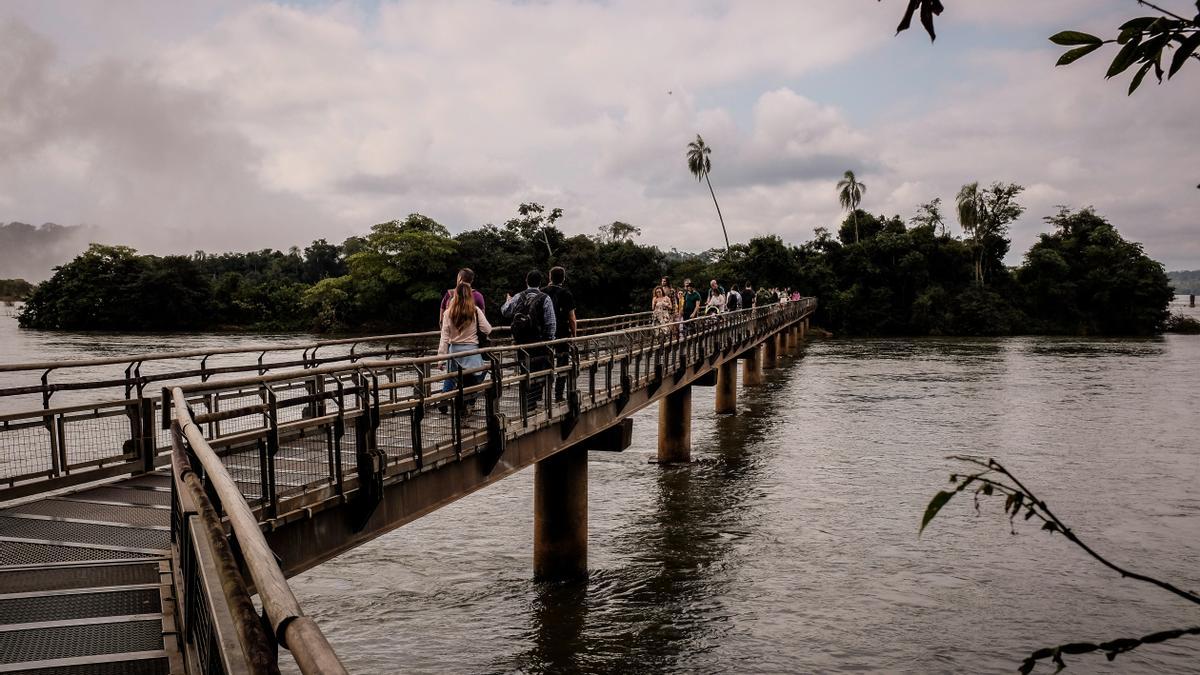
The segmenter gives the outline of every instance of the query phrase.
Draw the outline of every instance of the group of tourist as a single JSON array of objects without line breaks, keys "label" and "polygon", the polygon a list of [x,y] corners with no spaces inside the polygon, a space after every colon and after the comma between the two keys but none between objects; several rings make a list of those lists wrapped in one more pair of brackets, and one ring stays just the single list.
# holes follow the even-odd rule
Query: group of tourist
[{"label": "group of tourist", "polygon": [[[507,295],[501,310],[502,317],[510,323],[514,345],[527,345],[577,336],[576,299],[565,285],[566,270],[557,265],[549,271],[549,283],[543,286],[543,274],[535,269],[526,274],[526,288],[515,295]],[[749,282],[726,289],[713,278],[703,295],[685,278],[682,291],[672,287],[667,276],[654,288],[651,308],[655,322],[667,333],[687,334],[688,321],[702,316],[753,308],[761,305],[799,300],[799,293],[788,289],[755,290]],[[483,356],[477,352],[455,357],[458,353],[475,352],[487,344],[492,328],[485,314],[485,298],[473,285],[476,276],[470,268],[463,268],[457,273],[456,286],[444,293],[439,312],[440,338],[437,354],[447,356],[448,371],[477,371],[483,367]],[[556,367],[569,365],[570,349],[565,345],[528,348],[520,367],[526,372],[540,372],[550,368],[552,359]],[[527,390],[526,406],[532,410],[543,398],[542,378],[533,378]],[[484,381],[484,372],[467,372],[463,377],[463,387],[472,387]],[[556,377],[555,401],[564,401],[566,378]],[[443,392],[451,392],[458,387],[457,378],[448,375],[443,382]],[[463,406],[474,406],[477,396],[473,393],[464,397]],[[449,405],[444,403],[438,409],[446,413]]]},{"label": "group of tourist", "polygon": [[[512,337],[515,344],[532,344],[575,336],[577,332],[576,302],[571,292],[565,285],[566,271],[561,266],[550,269],[548,285],[543,286],[543,274],[535,269],[526,274],[526,288],[515,295],[509,294],[501,308],[501,316],[510,322]],[[446,355],[476,351],[485,346],[492,328],[485,315],[485,299],[473,286],[475,275],[471,269],[465,267],[458,272],[455,288],[447,290],[441,302],[439,319],[440,331],[438,355]],[[549,368],[552,356],[556,367],[569,364],[569,350],[564,344],[550,349],[540,347],[527,350],[527,358],[520,363],[525,372],[538,372]],[[482,354],[474,353],[447,359],[447,369],[477,370],[483,366]],[[540,378],[534,378],[529,384],[526,406],[532,410],[542,400],[543,386]],[[469,387],[482,383],[484,372],[471,372],[463,376],[463,387]],[[564,401],[566,379],[558,377],[555,386],[555,401]],[[458,385],[456,378],[447,376],[443,384],[443,392],[453,391]],[[463,405],[468,408],[475,404],[477,394],[464,397]],[[444,413],[449,409],[444,402],[438,409]]]},{"label": "group of tourist", "polygon": [[695,289],[690,279],[684,279],[682,292],[673,288],[667,277],[663,277],[652,293],[651,309],[656,322],[661,325],[664,332],[672,331],[671,324],[679,324],[678,331],[686,335],[687,321],[702,316],[753,308],[761,305],[800,300],[799,293],[791,290],[774,288],[756,291],[747,280],[740,289],[735,282],[728,291],[714,279],[710,280],[705,296]]}]

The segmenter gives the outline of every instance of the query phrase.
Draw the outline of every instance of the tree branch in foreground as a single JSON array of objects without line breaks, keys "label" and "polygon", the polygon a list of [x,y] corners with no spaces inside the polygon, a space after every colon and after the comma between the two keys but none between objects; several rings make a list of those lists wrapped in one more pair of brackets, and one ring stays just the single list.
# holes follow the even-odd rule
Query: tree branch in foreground
[{"label": "tree branch in foreground", "polygon": [[[1200,595],[1179,588],[1167,582],[1122,567],[1110,561],[1085,543],[1050,510],[1045,501],[1039,498],[1015,476],[996,460],[962,455],[954,455],[947,458],[970,465],[972,470],[966,474],[953,473],[949,479],[956,485],[953,490],[939,491],[928,504],[922,519],[919,534],[955,495],[973,487],[974,506],[978,513],[980,496],[1006,495],[1005,512],[1009,519],[1011,532],[1015,534],[1015,518],[1021,514],[1026,521],[1036,518],[1042,522],[1041,530],[1060,533],[1094,559],[1122,576],[1153,585],[1192,603],[1200,604]],[[1156,632],[1139,638],[1121,638],[1101,643],[1070,643],[1036,651],[1023,661],[1020,672],[1029,674],[1039,660],[1050,658],[1060,670],[1066,666],[1061,657],[1065,654],[1079,654],[1102,650],[1110,660],[1143,644],[1151,644],[1188,635],[1200,635],[1200,626]]]}]

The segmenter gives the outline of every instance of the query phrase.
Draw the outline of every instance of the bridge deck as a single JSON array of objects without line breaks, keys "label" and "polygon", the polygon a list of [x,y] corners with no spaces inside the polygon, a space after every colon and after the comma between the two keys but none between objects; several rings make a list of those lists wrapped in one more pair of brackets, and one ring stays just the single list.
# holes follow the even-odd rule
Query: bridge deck
[{"label": "bridge deck", "polygon": [[166,473],[153,473],[27,502],[0,510],[0,673],[36,673],[40,675],[87,675],[103,673],[156,674],[178,672],[180,661],[171,654],[174,650],[172,606],[175,596],[170,564],[170,476]]},{"label": "bridge deck", "polygon": [[[43,394],[43,409],[0,416],[0,429],[14,446],[7,475],[9,500],[40,491],[38,499],[0,509],[0,673],[28,672],[41,674],[172,673],[227,671],[216,660],[248,661],[255,648],[274,645],[262,633],[243,580],[239,580],[241,601],[225,579],[238,577],[222,564],[275,572],[254,578],[275,631],[293,633],[305,659],[333,653],[311,620],[303,616],[284,579],[568,448],[589,449],[588,442],[640,409],[708,378],[782,333],[811,314],[815,301],[696,320],[685,332],[650,324],[571,339],[568,363],[531,369],[524,347],[502,346],[490,351],[479,383],[440,393],[448,371],[429,368],[445,359],[437,356],[320,366],[307,355],[304,370],[209,381],[202,364],[199,381],[180,387],[157,402],[144,394],[145,378],[125,379],[127,400],[48,408],[52,385],[7,389],[13,395],[34,391]],[[67,485],[161,464],[172,460],[176,475],[159,471],[61,493]],[[240,551],[229,550],[219,519],[234,527],[241,512]],[[555,379],[567,382],[566,401],[553,402]],[[210,505],[204,489],[225,489],[217,505]],[[176,419],[172,432],[156,426],[160,417]],[[479,404],[462,410],[454,404],[474,395]],[[256,556],[243,555],[256,538],[262,545]],[[51,469],[30,469],[40,461]]]}]

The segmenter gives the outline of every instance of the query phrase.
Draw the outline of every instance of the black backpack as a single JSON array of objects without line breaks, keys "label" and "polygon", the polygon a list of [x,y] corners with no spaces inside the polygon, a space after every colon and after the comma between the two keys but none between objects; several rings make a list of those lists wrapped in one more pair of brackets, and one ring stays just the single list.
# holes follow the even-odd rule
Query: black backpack
[{"label": "black backpack", "polygon": [[735,311],[739,309],[740,294],[735,290],[731,290],[727,295],[726,311]]},{"label": "black backpack", "polygon": [[514,342],[518,344],[525,344],[543,341],[545,319],[544,318],[544,304],[548,299],[547,295],[538,290],[527,290],[520,295],[514,305],[511,326],[511,330]]}]

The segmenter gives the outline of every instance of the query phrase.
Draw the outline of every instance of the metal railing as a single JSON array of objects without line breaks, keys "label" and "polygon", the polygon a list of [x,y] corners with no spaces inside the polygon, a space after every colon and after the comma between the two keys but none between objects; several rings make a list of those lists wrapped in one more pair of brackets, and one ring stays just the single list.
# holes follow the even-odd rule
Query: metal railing
[{"label": "metal railing", "polygon": [[[310,617],[304,616],[251,510],[238,488],[191,418],[190,406],[178,387],[172,391],[176,417],[172,422],[173,453],[172,458],[173,487],[172,530],[173,553],[177,566],[184,648],[192,672],[222,674],[245,673],[278,673],[276,644],[288,649],[304,675],[346,673],[321,630]],[[250,591],[239,569],[247,569],[263,608],[263,618],[272,631],[268,636],[250,600]],[[230,535],[227,539],[222,516],[229,523]]]},{"label": "metal railing", "polygon": [[[388,360],[427,355],[436,351],[438,332],[421,332],[291,344],[156,353],[73,361],[0,364],[0,373],[39,373],[37,383],[0,388],[0,410],[15,409],[0,413],[0,502],[99,479],[149,470],[167,463],[171,440],[167,429],[158,427],[163,402],[155,394],[160,386],[210,382],[217,376],[301,372],[371,360]],[[649,312],[580,320],[580,334],[604,333],[645,324],[652,320]],[[259,399],[260,391],[224,390],[191,403],[209,413],[239,407]],[[55,393],[70,394],[77,400],[52,406]],[[507,342],[506,328],[497,328],[497,344]],[[225,431],[242,422],[232,421],[224,425]]]},{"label": "metal railing", "polygon": [[[528,345],[505,344],[446,356],[424,353],[349,358],[272,372],[240,366],[224,374],[254,372],[254,376],[215,380],[189,371],[154,399],[142,395],[152,378],[139,375],[126,398],[0,416],[0,480],[10,484],[0,500],[15,492],[55,489],[60,478],[153,469],[160,449],[169,446],[172,475],[172,543],[184,649],[191,673],[277,673],[277,644],[287,647],[304,674],[346,672],[317,625],[303,614],[263,533],[322,508],[347,504],[370,513],[388,485],[475,455],[499,461],[508,440],[559,424],[565,437],[584,413],[622,417],[638,407],[625,408],[635,392],[643,406],[665,382],[683,383],[724,359],[734,358],[811,314],[817,301],[807,299],[669,324],[653,324],[648,313],[596,320],[577,337]],[[250,599],[257,592],[264,613],[261,621]],[[87,428],[112,427],[108,435],[82,432]],[[466,357],[480,356],[480,366],[463,367]]]},{"label": "metal railing", "polygon": [[[476,452],[502,448],[506,439],[549,424],[574,421],[583,412],[616,402],[620,407],[633,391],[663,382],[733,349],[743,349],[812,313],[815,299],[738,311],[665,326],[653,325],[529,345],[507,345],[454,354],[455,359],[478,354],[484,361],[476,368],[449,367],[445,354],[382,361],[369,359],[358,364],[181,386],[178,391],[198,410],[191,418],[247,500],[265,523],[325,500],[344,500],[354,489],[382,490],[382,481],[433,469]],[[233,392],[243,396],[241,404],[203,410],[197,404]],[[163,425],[169,424],[170,408],[163,408]],[[164,389],[164,402],[172,398]]]}]

